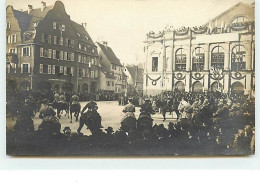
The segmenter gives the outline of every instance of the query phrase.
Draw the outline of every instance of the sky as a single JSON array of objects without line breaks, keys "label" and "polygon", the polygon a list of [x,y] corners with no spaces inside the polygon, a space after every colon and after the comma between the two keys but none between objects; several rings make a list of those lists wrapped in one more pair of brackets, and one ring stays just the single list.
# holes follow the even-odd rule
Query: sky
[{"label": "sky", "polygon": [[[145,39],[145,35],[150,31],[159,32],[167,25],[173,25],[173,27],[178,28],[182,26],[200,26],[216,16],[239,2],[242,2],[250,4],[254,2],[254,0],[159,0],[78,0],[60,0],[64,3],[66,11],[70,16],[72,20],[78,23],[87,23],[87,30],[94,41],[106,41],[123,64],[135,64],[143,61],[143,42]],[[16,9],[20,9],[27,10],[29,4],[36,8],[41,7],[41,0],[7,0],[6,5],[11,5]],[[47,5],[53,5],[56,0],[44,0]]]}]

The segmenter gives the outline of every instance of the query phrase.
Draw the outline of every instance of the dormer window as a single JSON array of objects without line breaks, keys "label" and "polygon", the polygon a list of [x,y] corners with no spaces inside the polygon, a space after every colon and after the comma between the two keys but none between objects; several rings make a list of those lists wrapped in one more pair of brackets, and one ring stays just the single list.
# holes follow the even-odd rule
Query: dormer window
[{"label": "dormer window", "polygon": [[77,34],[80,38],[81,35],[78,33]]},{"label": "dormer window", "polygon": [[247,29],[249,25],[249,19],[243,16],[238,16],[240,17],[237,17],[232,21],[231,28],[233,31],[238,31]]},{"label": "dormer window", "polygon": [[53,29],[56,29],[57,27],[57,23],[55,22],[53,22]]}]

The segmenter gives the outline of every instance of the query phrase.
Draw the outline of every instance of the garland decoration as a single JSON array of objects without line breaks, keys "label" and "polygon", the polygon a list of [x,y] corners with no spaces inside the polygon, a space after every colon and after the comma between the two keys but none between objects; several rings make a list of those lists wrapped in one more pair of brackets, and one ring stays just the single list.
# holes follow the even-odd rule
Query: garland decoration
[{"label": "garland decoration", "polygon": [[152,81],[152,85],[156,86],[157,85],[157,81],[162,77],[160,76],[156,79],[152,79],[148,74],[148,78]]},{"label": "garland decoration", "polygon": [[173,77],[178,80],[182,80],[185,79],[186,76],[181,73],[176,73],[178,74],[173,74]]},{"label": "garland decoration", "polygon": [[199,73],[195,73],[194,76],[191,77],[195,80],[200,80],[204,78],[204,74],[203,76]]},{"label": "garland decoration", "polygon": [[231,73],[231,78],[233,79],[240,80],[245,78],[246,76],[247,75],[241,76],[243,75],[239,72],[235,72],[234,76],[233,77]]}]

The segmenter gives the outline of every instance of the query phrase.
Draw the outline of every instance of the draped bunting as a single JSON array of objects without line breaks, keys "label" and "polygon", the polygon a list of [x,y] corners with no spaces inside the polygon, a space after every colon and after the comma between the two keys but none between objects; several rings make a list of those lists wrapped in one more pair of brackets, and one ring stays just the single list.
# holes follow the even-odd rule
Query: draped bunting
[{"label": "draped bunting", "polygon": [[245,78],[246,76],[247,75],[241,76],[243,75],[239,72],[236,72],[233,77],[231,73],[231,78],[233,79],[240,80]]},{"label": "draped bunting", "polygon": [[178,74],[173,74],[173,77],[178,80],[182,80],[185,79],[186,76],[181,73],[176,73]]},{"label": "draped bunting", "polygon": [[204,78],[204,74],[203,76],[199,73],[195,73],[194,76],[191,77],[195,80],[200,80]]},{"label": "draped bunting", "polygon": [[156,86],[157,82],[161,77],[160,75],[157,79],[153,79],[148,75],[146,76],[152,81],[152,85]]}]

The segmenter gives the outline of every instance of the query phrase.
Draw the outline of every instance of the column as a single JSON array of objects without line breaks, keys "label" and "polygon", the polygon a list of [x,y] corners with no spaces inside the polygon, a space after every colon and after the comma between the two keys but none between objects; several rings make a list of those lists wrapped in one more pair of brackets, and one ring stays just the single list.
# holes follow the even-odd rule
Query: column
[{"label": "column", "polygon": [[229,42],[225,43],[227,46],[226,45],[226,50],[224,60],[224,70],[228,71],[229,69],[230,71],[230,46]]},{"label": "column", "polygon": [[187,59],[186,62],[186,71],[190,71],[191,69],[191,46],[189,43],[188,50],[186,58]]},{"label": "column", "polygon": [[209,91],[209,77],[208,73],[204,75],[204,85],[203,88],[204,86],[204,91]]},{"label": "column", "polygon": [[248,49],[246,52],[246,70],[252,70],[252,43],[251,40],[247,47]]},{"label": "column", "polygon": [[172,69],[174,73],[176,69],[175,68],[175,50],[173,45],[172,52]]},{"label": "column", "polygon": [[250,94],[251,92],[251,76],[252,78],[251,73],[247,73],[246,76],[246,81],[245,90],[245,94]]},{"label": "column", "polygon": [[189,92],[190,90],[190,74],[188,73],[186,74],[185,87],[185,92]]},{"label": "column", "polygon": [[224,85],[223,83],[224,88],[223,89],[224,93],[228,93],[229,89],[229,74],[227,73],[228,74],[224,74]]},{"label": "column", "polygon": [[209,59],[210,61],[209,56],[210,49],[209,44],[206,44],[205,49],[205,59],[204,66],[204,70],[207,71],[209,70]]}]

